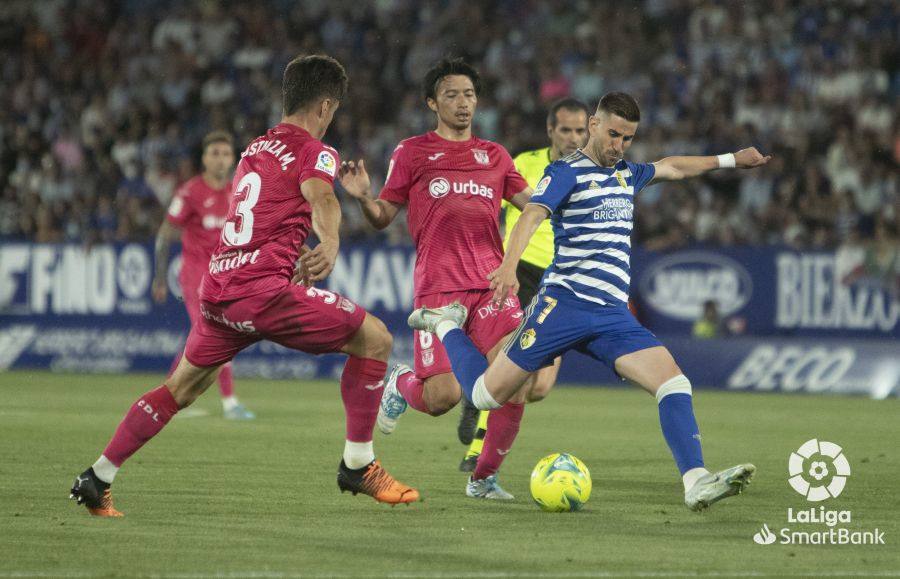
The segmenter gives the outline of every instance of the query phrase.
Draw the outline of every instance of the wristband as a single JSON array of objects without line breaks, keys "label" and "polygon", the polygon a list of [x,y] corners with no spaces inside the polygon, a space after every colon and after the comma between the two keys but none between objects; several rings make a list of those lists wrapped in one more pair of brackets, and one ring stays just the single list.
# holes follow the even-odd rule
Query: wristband
[{"label": "wristband", "polygon": [[719,168],[735,168],[736,166],[735,155],[732,153],[725,154],[719,155],[717,157]]}]

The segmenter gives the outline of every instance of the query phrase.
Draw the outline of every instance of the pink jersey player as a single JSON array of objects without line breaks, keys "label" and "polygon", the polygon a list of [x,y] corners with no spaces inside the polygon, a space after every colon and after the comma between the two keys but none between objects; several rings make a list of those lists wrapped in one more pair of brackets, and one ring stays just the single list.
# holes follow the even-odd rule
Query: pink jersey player
[{"label": "pink jersey player", "polygon": [[[170,241],[180,236],[182,247],[182,259],[179,277],[182,298],[193,327],[200,322],[200,284],[204,274],[208,269],[210,258],[216,248],[229,209],[231,177],[235,159],[233,141],[230,135],[222,131],[214,131],[204,137],[202,149],[203,173],[189,180],[178,189],[170,204],[166,219],[161,226],[156,238],[156,273],[153,283],[153,297],[159,303],[166,302],[168,287],[167,278]],[[234,383],[231,362],[223,366],[218,376],[219,387],[225,418],[239,420],[253,419],[255,415],[239,402],[234,393]],[[182,355],[181,351],[173,361],[170,373],[175,370]]]},{"label": "pink jersey player", "polygon": [[[489,277],[499,266],[504,256],[498,222],[502,199],[523,208],[532,193],[527,183],[515,169],[511,157],[501,145],[474,137],[470,131],[481,83],[477,71],[461,60],[443,60],[427,74],[425,82],[426,103],[437,116],[437,130],[400,142],[391,159],[386,183],[377,199],[372,197],[371,186],[363,162],[345,164],[340,172],[343,188],[360,201],[365,217],[378,229],[388,226],[404,205],[407,209],[409,230],[417,249],[414,283],[415,307],[439,307],[458,301],[467,307],[469,314],[464,329],[483,354],[493,359],[506,339],[516,328],[524,315],[514,295],[501,303],[494,303]],[[430,332],[416,332],[414,338],[414,371],[401,365],[394,368],[386,385],[378,418],[379,429],[388,434],[394,430],[398,417],[409,406],[432,415],[442,415],[458,403],[461,393],[444,346]],[[523,400],[516,399],[490,414],[484,450],[467,487],[467,496],[495,499],[512,499],[496,482],[496,473],[516,437],[523,410]]]},{"label": "pink jersey player", "polygon": [[[339,246],[340,207],[332,187],[339,164],[337,152],[320,142],[347,88],[346,72],[336,60],[322,55],[297,57],[286,66],[283,83],[284,114],[282,122],[254,141],[242,152],[230,192],[230,203],[220,237],[200,286],[200,321],[191,328],[182,359],[165,384],[141,396],[126,415],[98,461],[76,478],[70,495],[97,516],[122,516],[111,503],[110,486],[121,464],[159,432],[179,410],[191,404],[210,385],[219,369],[242,349],[263,339],[311,354],[342,352],[349,355],[340,382],[346,417],[346,437],[343,456],[338,468],[338,485],[341,490],[367,494],[381,502],[394,504],[418,501],[418,491],[397,481],[375,459],[372,440],[392,339],[383,323],[343,296],[311,286],[327,277],[333,268]],[[320,243],[301,257],[302,246],[312,228]]]},{"label": "pink jersey player", "polygon": [[502,261],[503,254],[499,220],[501,201],[511,199],[529,186],[515,169],[511,157],[501,145],[472,136],[464,141],[447,140],[434,131],[402,141],[396,148],[390,162],[389,176],[379,198],[397,206],[406,206],[409,231],[416,245],[417,257],[414,275],[414,290],[416,298],[438,293],[489,289],[488,274],[495,270]]}]

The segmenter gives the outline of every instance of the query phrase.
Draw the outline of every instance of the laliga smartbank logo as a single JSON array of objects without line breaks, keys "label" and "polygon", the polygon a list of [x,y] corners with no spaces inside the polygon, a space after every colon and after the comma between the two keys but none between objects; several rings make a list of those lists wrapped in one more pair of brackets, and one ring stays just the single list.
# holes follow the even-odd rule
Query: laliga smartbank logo
[{"label": "laliga smartbank logo", "polygon": [[[767,524],[763,524],[761,529],[753,535],[754,542],[761,545],[770,545],[777,542],[784,545],[885,545],[884,533],[877,528],[866,530],[842,525],[853,523],[851,510],[828,509],[823,505],[795,510],[792,506],[787,509],[787,523],[794,525],[773,531]],[[843,491],[851,472],[850,464],[841,447],[835,443],[813,439],[802,444],[788,459],[789,485],[809,502],[820,502],[838,497]]]},{"label": "laliga smartbank logo", "polygon": [[792,488],[812,502],[818,502],[831,498],[836,498],[841,494],[851,471],[848,460],[844,455],[840,446],[830,442],[813,439],[803,444],[797,451],[792,453],[789,460],[789,482]]}]

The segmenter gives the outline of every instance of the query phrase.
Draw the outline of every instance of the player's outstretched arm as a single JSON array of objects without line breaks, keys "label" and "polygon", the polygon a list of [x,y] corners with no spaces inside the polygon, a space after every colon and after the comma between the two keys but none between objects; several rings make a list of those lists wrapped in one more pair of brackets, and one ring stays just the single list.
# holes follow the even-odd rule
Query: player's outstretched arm
[{"label": "player's outstretched arm", "polygon": [[490,287],[494,292],[493,299],[496,304],[502,304],[510,294],[514,294],[518,291],[519,285],[516,274],[517,266],[524,251],[541,222],[549,216],[549,212],[547,208],[541,205],[528,203],[525,207],[511,234],[502,263],[497,269],[489,274]]},{"label": "player's outstretched arm", "polygon": [[156,235],[155,248],[155,273],[152,285],[152,295],[154,300],[158,303],[164,303],[166,299],[168,290],[167,281],[167,275],[171,243],[180,238],[180,230],[171,224],[168,220],[164,219]]},{"label": "player's outstretched arm", "polygon": [[655,173],[651,182],[680,180],[694,177],[719,168],[736,168],[747,169],[762,166],[769,162],[771,155],[763,156],[754,146],[737,152],[716,156],[678,156],[668,157],[654,163]]},{"label": "player's outstretched arm", "polygon": [[379,230],[383,229],[391,223],[399,211],[399,207],[389,202],[379,199],[373,198],[371,188],[371,182],[366,170],[364,160],[360,160],[356,162],[342,162],[338,175],[339,180],[343,188],[354,198],[359,202],[366,220],[374,227]]},{"label": "player's outstretched arm", "polygon": [[319,244],[312,250],[304,254],[300,259],[302,268],[306,273],[310,282],[316,282],[325,279],[333,269],[339,249],[339,230],[341,219],[341,209],[331,184],[317,178],[311,178],[304,181],[301,185],[301,193],[311,205],[312,211],[312,228],[319,240]]}]

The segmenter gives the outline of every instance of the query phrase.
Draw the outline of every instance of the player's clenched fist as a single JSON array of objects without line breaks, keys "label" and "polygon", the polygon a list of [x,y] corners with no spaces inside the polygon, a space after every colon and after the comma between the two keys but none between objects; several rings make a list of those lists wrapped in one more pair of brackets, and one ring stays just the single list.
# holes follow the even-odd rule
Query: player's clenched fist
[{"label": "player's clenched fist", "polygon": [[750,147],[739,151],[734,154],[735,162],[735,166],[738,168],[752,168],[764,165],[772,158],[771,155],[764,156],[754,147]]},{"label": "player's clenched fist", "polygon": [[357,164],[352,161],[346,162],[342,162],[338,175],[339,181],[344,189],[353,197],[359,199],[366,198],[371,196],[371,182],[369,177],[365,168],[364,160],[359,160]]}]

